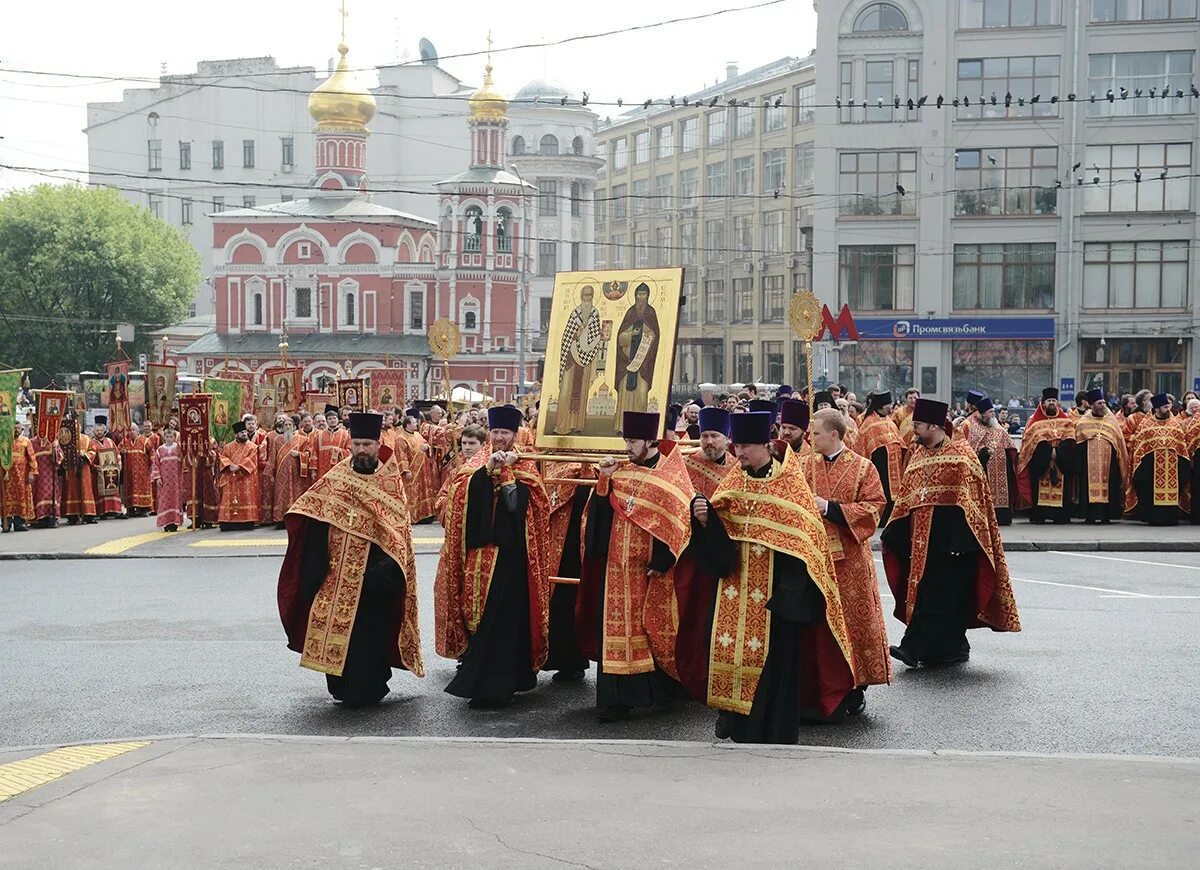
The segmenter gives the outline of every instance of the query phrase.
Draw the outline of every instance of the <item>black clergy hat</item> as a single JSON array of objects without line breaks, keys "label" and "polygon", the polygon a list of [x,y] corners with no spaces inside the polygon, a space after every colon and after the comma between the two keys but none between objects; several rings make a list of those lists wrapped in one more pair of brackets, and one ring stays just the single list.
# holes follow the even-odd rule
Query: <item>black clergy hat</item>
[{"label": "black clergy hat", "polygon": [[379,440],[382,431],[383,415],[371,412],[352,412],[347,420],[351,439]]},{"label": "black clergy hat", "polygon": [[889,404],[893,403],[892,395],[890,391],[884,391],[882,392],[874,393],[869,396],[867,402],[867,409],[873,411],[877,410]]},{"label": "black clergy hat", "polygon": [[987,411],[992,410],[995,406],[989,396],[984,396],[978,400],[976,404],[976,408],[981,415]]},{"label": "black clergy hat", "polygon": [[949,408],[946,403],[924,398],[918,398],[913,409],[913,421],[938,426],[945,425]]},{"label": "black clergy hat", "polygon": [[333,414],[337,415],[340,414],[340,410],[338,406],[330,404],[326,404],[324,410],[323,415],[328,416],[329,414]]},{"label": "black clergy hat", "polygon": [[972,389],[967,391],[966,396],[966,402],[972,405],[977,406],[980,400],[986,397],[986,393],[981,391]]},{"label": "black clergy hat", "polygon": [[1086,398],[1089,403],[1093,403],[1105,400],[1104,392],[1102,388],[1095,388],[1086,392]]},{"label": "black clergy hat", "polygon": [[1154,395],[1151,399],[1151,408],[1156,410],[1170,404],[1170,398],[1168,394],[1164,393]]},{"label": "black clergy hat", "polygon": [[746,445],[757,444],[768,444],[771,440],[771,431],[774,417],[770,412],[753,411],[743,414],[731,415],[731,439],[733,443]]},{"label": "black clergy hat", "polygon": [[108,420],[107,416],[101,415],[97,415],[94,419],[94,425],[107,425]]},{"label": "black clergy hat", "polygon": [[780,420],[781,424],[787,424],[795,426],[805,431],[808,429],[811,413],[807,402],[799,400],[785,400],[781,405],[780,411],[781,415]]},{"label": "black clergy hat", "polygon": [[247,424],[243,421],[237,421],[232,424],[231,428],[234,433],[237,434],[247,431]]},{"label": "black clergy hat", "polygon": [[776,391],[776,396],[781,396],[785,394],[789,397],[793,393],[793,389],[791,385],[781,384]]},{"label": "black clergy hat", "polygon": [[819,406],[823,403],[827,404],[831,407],[836,407],[835,401],[831,391],[827,390],[822,390],[815,393],[813,404],[814,409],[819,409]]},{"label": "black clergy hat", "polygon": [[655,441],[660,440],[659,425],[659,414],[654,412],[623,411],[621,435],[624,439]]},{"label": "black clergy hat", "polygon": [[414,418],[420,421],[421,417],[421,412],[419,408],[415,407],[410,407],[405,410],[405,416]]},{"label": "black clergy hat", "polygon": [[717,407],[705,407],[700,409],[699,418],[700,432],[711,431],[719,432],[728,437],[731,431],[730,412],[725,409]]},{"label": "black clergy hat", "polygon": [[523,419],[520,409],[510,405],[490,407],[487,412],[489,429],[501,429],[511,431],[515,433],[520,429]]},{"label": "black clergy hat", "polygon": [[1060,395],[1058,388],[1048,387],[1043,389],[1041,396],[1043,401],[1050,399],[1059,399]]},{"label": "black clergy hat", "polygon": [[773,400],[757,399],[753,399],[748,402],[748,408],[750,412],[761,412],[774,413],[776,410],[776,404]]}]

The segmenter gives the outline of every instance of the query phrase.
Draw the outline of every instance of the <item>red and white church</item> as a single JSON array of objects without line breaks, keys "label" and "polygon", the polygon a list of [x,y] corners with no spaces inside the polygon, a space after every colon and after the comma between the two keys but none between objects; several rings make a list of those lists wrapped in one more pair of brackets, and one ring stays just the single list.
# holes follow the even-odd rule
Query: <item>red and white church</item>
[{"label": "red and white church", "polygon": [[[336,378],[359,377],[379,367],[405,368],[410,400],[430,397],[441,391],[443,361],[432,358],[426,334],[433,321],[449,317],[463,335],[460,350],[449,362],[449,382],[509,402],[518,396],[518,293],[531,222],[526,210],[536,205],[536,189],[505,169],[506,100],[493,86],[490,58],[482,87],[470,97],[471,165],[463,172],[437,184],[437,222],[379,205],[369,195],[367,164],[368,126],[376,111],[375,97],[355,84],[346,60],[347,46],[341,43],[335,72],[309,96],[308,109],[315,122],[316,170],[308,197],[264,206],[225,211],[214,216],[216,328],[182,350],[194,375],[218,375],[227,368],[257,374],[280,364],[280,344],[286,340],[289,365],[303,366],[306,388],[320,389]],[[533,382],[539,362],[530,353],[523,381]]]}]

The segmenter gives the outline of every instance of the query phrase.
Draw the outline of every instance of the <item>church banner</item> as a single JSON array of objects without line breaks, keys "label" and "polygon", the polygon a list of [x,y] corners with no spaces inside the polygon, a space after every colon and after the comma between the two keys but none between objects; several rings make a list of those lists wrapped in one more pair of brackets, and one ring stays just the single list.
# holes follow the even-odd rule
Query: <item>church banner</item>
[{"label": "church banner", "polygon": [[542,393],[542,413],[538,415],[537,446],[543,449],[622,452],[621,423],[624,411],[666,413],[676,342],[683,270],[678,268],[557,273],[553,290]]},{"label": "church banner", "polygon": [[7,470],[12,464],[12,452],[15,429],[15,411],[22,372],[17,370],[0,372],[0,466]]},{"label": "church banner", "polygon": [[147,367],[146,382],[146,407],[148,418],[155,427],[162,427],[167,425],[171,417],[175,396],[177,377],[177,367],[169,364],[149,363]]},{"label": "church banner", "polygon": [[243,404],[244,385],[241,381],[218,378],[206,378],[204,382],[205,392],[211,394],[212,402],[210,428],[212,435],[221,447],[234,440],[232,425],[240,420],[239,412]]},{"label": "church banner", "polygon": [[244,384],[242,405],[237,416],[254,413],[254,376],[252,372],[226,368],[221,370],[214,376],[222,379],[239,381]]},{"label": "church banner", "polygon": [[372,406],[380,410],[388,410],[398,407],[403,407],[406,400],[406,373],[403,369],[393,368],[371,370],[369,374],[370,382],[370,394]]},{"label": "church banner", "polygon": [[118,360],[106,363],[105,368],[107,381],[106,386],[106,401],[108,412],[108,426],[111,432],[117,433],[128,430],[131,425],[131,412],[129,394],[129,360]]},{"label": "church banner", "polygon": [[[266,389],[270,391],[274,400],[274,407],[276,412],[296,413],[300,406],[303,369],[296,367],[280,367],[267,369],[265,373],[267,385]],[[274,422],[263,420],[264,425]]]},{"label": "church banner", "polygon": [[57,435],[64,417],[71,410],[71,392],[61,391],[42,390],[38,392],[37,411],[37,427],[36,436],[45,439],[54,439]]},{"label": "church banner", "polygon": [[360,378],[353,379],[342,379],[337,381],[338,401],[339,407],[361,412],[366,410],[366,388],[364,379]]},{"label": "church banner", "polygon": [[209,442],[209,404],[212,397],[209,393],[196,393],[179,396],[180,413],[179,422],[181,439],[181,450],[184,456],[193,459],[207,454]]},{"label": "church banner", "polygon": [[313,415],[324,415],[326,406],[334,403],[334,397],[332,394],[320,391],[308,391],[304,393],[304,410]]}]

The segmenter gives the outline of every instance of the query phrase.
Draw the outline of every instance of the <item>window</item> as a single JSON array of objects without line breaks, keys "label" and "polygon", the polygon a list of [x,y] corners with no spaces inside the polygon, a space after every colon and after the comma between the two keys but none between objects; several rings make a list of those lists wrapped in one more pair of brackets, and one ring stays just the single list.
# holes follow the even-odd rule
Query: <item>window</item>
[{"label": "window", "polygon": [[632,200],[632,210],[635,215],[644,215],[650,213],[650,202],[651,198],[650,189],[650,178],[643,179],[634,179],[632,186],[631,198]]},{"label": "window", "polygon": [[723,145],[726,141],[726,129],[727,113],[725,109],[720,109],[706,114],[707,127],[706,144],[710,147]]},{"label": "window", "polygon": [[[957,93],[964,97],[964,104],[957,109],[957,119],[1052,117],[1058,116],[1057,106],[1049,101],[1049,97],[1059,93],[1060,58],[1056,56],[962,59],[957,62]],[[1039,103],[1030,102],[1033,96],[1039,96]]]},{"label": "window", "polygon": [[224,149],[222,140],[213,140],[212,145],[212,169],[217,170],[223,169],[224,165]]},{"label": "window", "polygon": [[753,136],[755,132],[755,121],[756,109],[752,106],[738,106],[735,110],[735,138],[739,139]]},{"label": "window", "polygon": [[289,202],[293,201],[293,195],[290,193],[281,193],[281,202]]},{"label": "window", "polygon": [[1083,308],[1185,308],[1188,304],[1188,241],[1157,242],[1138,242],[1089,243],[1084,245]]},{"label": "window", "polygon": [[623,185],[614,185],[612,189],[612,216],[614,220],[626,218],[627,213],[626,208],[627,186]]},{"label": "window", "polygon": [[894,5],[887,3],[876,3],[866,7],[858,16],[855,21],[853,27],[854,32],[903,31],[908,31],[908,23],[902,12]]},{"label": "window", "polygon": [[297,243],[297,257],[300,259],[310,259],[312,255],[312,243],[306,241]]},{"label": "window", "polygon": [[1059,24],[1059,0],[959,0],[960,17],[959,28],[966,29],[1048,26]]},{"label": "window", "polygon": [[650,132],[647,130],[638,132],[633,135],[634,155],[634,164],[639,165],[648,162],[650,158]]},{"label": "window", "polygon": [[853,119],[853,108],[852,101],[854,96],[853,89],[853,62],[844,61],[840,63],[838,98],[842,107],[839,114],[839,123],[850,123]]},{"label": "window", "polygon": [[478,314],[476,310],[464,308],[463,315],[463,325],[465,330],[473,332],[478,330]]},{"label": "window", "polygon": [[839,251],[839,297],[841,302],[849,304],[852,310],[912,310],[914,305],[914,281],[915,245],[862,245],[858,246],[840,246]]},{"label": "window", "polygon": [[[839,154],[839,215],[854,216],[916,215],[916,152],[883,152],[852,152]],[[906,194],[900,195],[898,185],[904,188]]]},{"label": "window", "polygon": [[593,209],[595,222],[597,229],[602,229],[606,221],[607,210],[607,199],[608,195],[606,191],[596,190],[593,196]]},{"label": "window", "polygon": [[546,134],[541,137],[539,144],[539,154],[545,156],[559,155],[559,143],[557,138],[551,134]]},{"label": "window", "polygon": [[355,326],[355,312],[356,308],[355,299],[355,295],[351,291],[344,294],[344,324],[348,326]]},{"label": "window", "polygon": [[656,128],[655,134],[656,142],[656,150],[657,158],[661,160],[669,159],[673,157],[674,137],[674,124],[666,124]]},{"label": "window", "polygon": [[[890,390],[895,395],[903,396],[904,390],[912,386],[914,382],[913,354],[915,341],[870,341],[849,345],[842,344],[839,355],[838,381],[862,398],[870,391]],[[792,383],[799,383],[805,380],[802,360],[796,360],[796,379]],[[804,350],[801,342],[794,342],[793,350]]]},{"label": "window", "polygon": [[754,193],[755,158],[752,154],[747,156],[734,158],[733,163],[734,185],[734,193],[739,196],[750,195]]},{"label": "window", "polygon": [[[1089,89],[1097,95],[1096,101],[1088,105],[1088,117],[1129,116],[1191,112],[1195,110],[1195,102],[1191,95],[1195,52],[1189,51],[1089,54]],[[1104,97],[1110,89],[1117,95],[1112,103]],[[1123,87],[1128,95],[1124,100],[1119,96]],[[1149,92],[1153,89],[1157,98]],[[1183,96],[1174,96],[1181,91]]]},{"label": "window", "polygon": [[711,219],[705,221],[705,235],[706,249],[710,258],[719,261],[726,260],[726,236],[725,221],[721,219]]},{"label": "window", "polygon": [[1173,338],[1154,340],[1110,339],[1106,346],[1097,339],[1085,339],[1080,342],[1084,361],[1080,389],[1103,387],[1110,393],[1132,393],[1144,387],[1151,387],[1157,392],[1165,392],[1180,396],[1183,389],[1185,373],[1183,347]]},{"label": "window", "polygon": [[214,213],[219,213],[224,211],[224,196],[214,196],[212,200],[212,209]]},{"label": "window", "polygon": [[797,125],[815,122],[816,94],[815,82],[795,86],[793,90],[794,116],[794,124]]},{"label": "window", "polygon": [[294,154],[294,137],[285,137],[280,139],[281,145],[281,165],[287,169],[295,165]]},{"label": "window", "polygon": [[[1081,170],[1087,184],[1085,188],[1084,211],[1092,213],[1113,212],[1157,212],[1186,211],[1190,209],[1191,169],[1191,145],[1187,143],[1165,144],[1090,146],[1086,150],[1085,167],[1099,167]],[[1141,172],[1141,182],[1136,181],[1135,172]]]},{"label": "window", "polygon": [[245,195],[247,196],[243,196],[243,208],[248,209],[252,209],[256,207],[256,196]]},{"label": "window", "polygon": [[570,242],[570,269],[577,272],[581,267],[581,242]]},{"label": "window", "polygon": [[697,223],[680,224],[680,261],[686,264],[695,263],[698,257]]},{"label": "window", "polygon": [[157,219],[162,219],[162,196],[154,193],[149,193],[147,207],[153,217]]},{"label": "window", "polygon": [[538,216],[553,216],[558,214],[558,184],[556,180],[538,179],[537,186],[539,191],[538,202]]},{"label": "window", "polygon": [[1039,400],[1042,388],[1052,383],[1053,342],[1022,340],[984,340],[980,341],[953,341],[952,346],[952,395],[960,396],[970,389],[979,389],[994,397],[1007,397],[1015,395],[1034,404]]},{"label": "window", "polygon": [[680,145],[681,153],[694,152],[699,146],[698,118],[690,118],[679,121]]},{"label": "window", "polygon": [[626,238],[624,234],[618,234],[612,236],[611,245],[611,266],[617,269],[626,268],[627,264],[626,243]]},{"label": "window", "polygon": [[724,161],[706,165],[706,185],[705,194],[709,197],[723,197],[727,194],[726,177],[726,165]]},{"label": "window", "polygon": [[1055,244],[977,244],[955,245],[954,258],[953,306],[958,310],[995,309],[1053,309],[1055,293]]},{"label": "window", "polygon": [[649,240],[649,230],[638,230],[633,233],[633,266],[641,268],[648,267],[650,263]]},{"label": "window", "polygon": [[[764,132],[771,132],[784,129],[787,125],[787,110],[783,105],[785,94],[781,92],[768,95],[764,98],[768,106],[764,111]],[[775,102],[781,103],[777,108]]]},{"label": "window", "polygon": [[[779,323],[784,321],[784,277],[780,274],[761,277],[762,287],[762,323]],[[770,382],[778,382],[783,379],[773,381],[768,378]],[[780,352],[782,366],[782,348]]]},{"label": "window", "polygon": [[734,382],[751,382],[754,378],[753,371],[753,343],[748,341],[738,341],[732,343],[734,370]]},{"label": "window", "polygon": [[809,289],[808,284],[808,274],[806,270],[801,269],[792,273],[792,294]]},{"label": "window", "polygon": [[802,252],[811,249],[811,238],[813,231],[813,210],[811,206],[801,206],[793,208],[793,219],[794,233],[793,246],[795,251]]},{"label": "window", "polygon": [[693,169],[681,170],[679,174],[680,190],[680,207],[696,207],[699,190],[698,187],[698,169],[692,168]]},{"label": "window", "polygon": [[783,253],[784,245],[784,212],[779,210],[762,213],[762,253],[767,256],[779,255]]},{"label": "window", "polygon": [[464,215],[464,225],[463,252],[477,252],[481,251],[483,228],[483,213],[481,207],[473,205],[467,208]]},{"label": "window", "polygon": [[243,140],[243,168],[255,168],[255,144],[254,140]]},{"label": "window", "polygon": [[301,319],[310,319],[313,317],[312,300],[312,289],[309,287],[296,287],[293,294],[294,300],[294,316]]},{"label": "window", "polygon": [[191,170],[191,143],[181,141],[179,144],[179,168],[182,172]]},{"label": "window", "polygon": [[784,341],[763,341],[762,346],[762,370],[764,380],[768,383],[782,383],[784,379]]},{"label": "window", "polygon": [[664,211],[673,208],[673,175],[658,175],[655,180],[655,193],[658,209]]},{"label": "window", "polygon": [[261,326],[264,324],[264,318],[263,293],[257,292],[252,295],[252,325]]},{"label": "window", "polygon": [[513,137],[511,147],[511,152],[513,156],[523,156],[526,152],[526,142],[523,136],[517,135]]},{"label": "window", "polygon": [[810,142],[794,145],[795,165],[793,176],[793,187],[812,186],[814,176],[814,145]]},{"label": "window", "polygon": [[547,242],[538,242],[538,274],[542,276],[551,276],[555,274],[557,270],[557,243],[553,241]]},{"label": "window", "polygon": [[180,202],[181,208],[181,225],[192,225],[193,221],[193,200],[190,198],[182,198]]},{"label": "window", "polygon": [[725,323],[725,281],[705,281],[704,286],[704,323]]},{"label": "window", "polygon": [[898,90],[895,86],[894,78],[895,64],[891,58],[884,60],[865,62],[866,83],[865,88],[865,98],[868,105],[865,111],[865,121],[870,122],[882,122],[891,121],[895,110],[893,102]]},{"label": "window", "polygon": [[506,207],[502,207],[497,210],[495,226],[496,246],[497,251],[503,253],[511,253],[513,249],[513,221],[512,212]]},{"label": "window", "polygon": [[786,186],[785,181],[786,163],[785,148],[770,149],[764,152],[762,171],[763,176],[762,189],[763,193],[783,190]]},{"label": "window", "polygon": [[584,139],[580,136],[575,136],[572,141],[572,154],[580,156],[584,154]]},{"label": "window", "polygon": [[162,167],[162,143],[161,139],[148,139],[148,171],[161,171]]},{"label": "window", "polygon": [[614,171],[622,171],[626,169],[628,161],[627,144],[626,138],[622,137],[612,141],[611,146],[611,160]]},{"label": "window", "polygon": [[694,325],[697,321],[696,281],[684,281],[681,288],[680,323],[684,325]]},{"label": "window", "polygon": [[655,228],[655,241],[657,252],[657,265],[662,268],[677,264],[677,254],[672,245],[672,227],[668,225]]},{"label": "window", "polygon": [[733,251],[741,255],[749,255],[753,244],[753,216],[749,214],[735,215],[733,219]]},{"label": "window", "polygon": [[570,214],[573,218],[581,216],[582,185],[580,181],[572,181],[569,188],[570,204]]},{"label": "window", "polygon": [[1137,22],[1141,21],[1196,18],[1197,12],[1197,0],[1091,0],[1090,20],[1094,23],[1104,23],[1118,21]]},{"label": "window", "polygon": [[425,294],[424,290],[419,289],[409,290],[409,325],[411,330],[416,331],[420,331],[424,330],[424,308]]},{"label": "window", "polygon": [[1057,148],[1021,148],[967,149],[955,153],[955,216],[998,215],[1052,215],[1056,213],[1057,193],[1055,182],[1057,172]]},{"label": "window", "polygon": [[553,297],[543,297],[539,299],[539,316],[540,332],[548,335],[552,318],[553,304]]}]

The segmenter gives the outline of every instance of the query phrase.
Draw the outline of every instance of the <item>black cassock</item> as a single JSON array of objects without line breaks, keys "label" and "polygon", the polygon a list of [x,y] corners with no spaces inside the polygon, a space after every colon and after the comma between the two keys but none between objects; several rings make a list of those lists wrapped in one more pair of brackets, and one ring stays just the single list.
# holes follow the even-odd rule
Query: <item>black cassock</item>
[{"label": "black cassock", "polygon": [[[969,655],[970,647],[965,633],[974,615],[979,557],[982,549],[968,525],[962,509],[954,506],[935,506],[933,512],[923,576],[919,578],[917,598],[900,647],[909,657],[926,664],[944,664],[964,661]],[[906,563],[911,564],[911,517],[907,516],[888,525],[881,535],[881,544]],[[905,603],[897,600],[895,609],[902,615]]]},{"label": "black cassock", "polygon": [[[1132,517],[1153,526],[1177,526],[1182,515],[1180,506],[1156,506],[1153,499],[1154,455],[1151,453],[1142,458],[1132,476],[1132,482],[1137,498],[1137,505]],[[1181,496],[1189,481],[1191,463],[1184,457],[1173,454],[1172,458],[1177,461],[1177,472]],[[1193,486],[1193,518],[1194,520],[1196,494]]]},{"label": "black cassock", "polygon": [[[560,583],[555,585],[550,602],[549,617],[548,656],[542,670],[571,672],[586,671],[589,667],[589,659],[580,652],[575,633],[575,613],[579,585]],[[591,491],[588,486],[576,486],[572,500],[564,547],[556,575],[560,577],[581,578],[581,536],[582,519]]]},{"label": "black cassock", "polygon": [[879,522],[879,527],[886,526],[894,506],[894,500],[892,494],[892,482],[889,476],[889,467],[888,446],[884,445],[873,451],[870,458],[878,473],[880,478],[886,502],[885,507]]},{"label": "black cassock", "polygon": [[1075,451],[1076,463],[1077,495],[1076,515],[1088,522],[1108,522],[1122,517],[1124,504],[1124,486],[1118,458],[1114,447],[1110,456],[1109,479],[1109,498],[1107,503],[1090,504],[1088,500],[1088,451],[1087,442],[1077,444]]},{"label": "black cassock", "polygon": [[486,468],[480,468],[471,477],[467,494],[465,544],[468,550],[494,544],[498,552],[482,615],[476,631],[470,638],[456,675],[445,690],[448,694],[483,702],[507,702],[517,692],[529,691],[536,686],[537,678],[531,667],[531,638],[528,579],[528,561],[525,532],[529,495],[528,487],[519,481],[503,487],[499,494],[494,493],[492,479]]},{"label": "black cassock", "polygon": [[[597,709],[602,711],[614,707],[648,708],[677,702],[687,698],[687,694],[681,685],[656,666],[653,671],[636,674],[606,674],[603,667],[604,605],[607,595],[607,570],[604,571],[604,582],[599,588],[599,604],[594,628],[597,638]],[[609,498],[597,496],[589,500],[585,547],[585,558],[606,561],[614,516]],[[666,543],[653,538],[652,553],[647,569],[666,573],[675,563],[675,559]],[[661,457],[657,455],[643,465],[653,468]]]},{"label": "black cassock", "polygon": [[[1069,523],[1071,514],[1070,500],[1075,493],[1076,468],[1075,451],[1076,441],[1065,439],[1056,446],[1045,440],[1036,447],[1027,467],[1030,482],[1031,496],[1030,519],[1034,522],[1044,522],[1048,521],[1058,524]],[[1063,482],[1063,507],[1042,506],[1038,504],[1038,483],[1050,472],[1052,459]]]},{"label": "black cassock", "polygon": [[[376,703],[388,694],[388,681],[391,675],[388,647],[391,641],[391,626],[402,622],[405,590],[405,578],[402,568],[378,545],[371,543],[342,676],[326,675],[328,690],[333,697],[348,706],[363,706]],[[325,578],[329,567],[328,524],[308,518],[299,572],[301,593],[309,610]]]},{"label": "black cassock", "polygon": [[[814,711],[805,711],[802,706],[802,682],[805,671],[803,629],[825,620],[825,600],[803,561],[791,555],[776,551],[773,558],[772,592],[766,606],[770,614],[769,647],[749,715],[723,711],[719,713],[727,726],[729,737],[739,743],[797,744],[802,719],[824,718]],[[714,508],[709,503],[709,522],[703,527],[693,518],[691,546],[698,561],[717,577],[730,577],[737,568],[739,544],[730,539]],[[711,639],[717,594],[708,596],[704,639]],[[825,721],[840,721],[846,717],[844,703]]]}]

